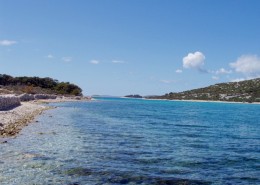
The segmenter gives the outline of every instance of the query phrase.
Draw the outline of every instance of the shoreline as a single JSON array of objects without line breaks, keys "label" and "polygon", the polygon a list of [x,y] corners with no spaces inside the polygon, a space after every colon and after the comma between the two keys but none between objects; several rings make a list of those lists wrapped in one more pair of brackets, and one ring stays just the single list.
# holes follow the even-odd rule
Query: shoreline
[{"label": "shoreline", "polygon": [[[188,102],[193,102],[210,103],[222,103],[239,104],[250,104],[259,105],[260,103],[260,102],[251,102],[253,103],[245,102],[238,102],[228,101],[224,101],[218,100],[220,101],[212,100],[192,100],[176,99],[161,99],[145,98],[146,97],[139,98],[135,98],[122,96],[118,96],[117,98],[128,99],[142,100],[159,101],[171,101]],[[92,99],[95,100],[95,98]]]},{"label": "shoreline", "polygon": [[40,99],[35,101],[39,104],[57,103],[68,102],[86,102],[84,101],[88,102],[94,100],[91,98],[87,98],[79,99],[68,97],[62,97],[64,98],[49,99]]},{"label": "shoreline", "polygon": [[36,117],[36,116],[40,115],[46,110],[52,109],[52,107],[39,104],[35,102],[22,102],[21,105],[11,110],[5,111],[0,111],[0,138],[14,137],[15,136],[26,126],[32,122]]},{"label": "shoreline", "polygon": [[[22,129],[29,124],[32,123],[35,118],[43,113],[44,111],[49,110],[54,108],[56,108],[48,105],[50,103],[74,102],[80,102],[91,101],[91,99],[85,99],[63,98],[58,98],[56,99],[47,99],[37,100],[26,102],[22,102],[21,105],[10,110],[4,111],[0,111],[0,138],[3,138],[14,137],[18,134],[19,134]],[[260,105],[260,102],[254,102],[250,103],[244,102],[234,102],[224,101],[202,100],[180,100],[158,99],[151,99],[141,98],[142,100],[159,101],[193,102],[196,103],[196,102],[207,103],[216,103],[245,104],[249,104]]]},{"label": "shoreline", "polygon": [[224,103],[239,104],[250,104],[259,105],[260,103],[260,102],[254,102],[250,103],[246,102],[240,102],[224,101],[204,100],[187,100],[171,99],[152,99],[142,98],[145,100],[160,101],[172,101],[187,102],[194,102],[209,103]]},{"label": "shoreline", "polygon": [[144,100],[159,101],[172,101],[187,102],[197,102],[212,103],[230,103],[234,104],[232,103],[239,104],[254,104],[259,105],[260,103],[260,102],[254,102],[250,103],[246,102],[238,102],[228,101],[224,101],[218,100],[220,101],[214,100],[192,100],[176,99],[161,99],[145,98],[146,97],[140,98],[134,98],[130,97],[132,98],[121,96],[123,97],[119,97],[119,98],[126,99],[137,99]]},{"label": "shoreline", "polygon": [[[3,138],[7,138],[14,137],[19,134],[21,130],[29,124],[31,124],[36,117],[40,115],[45,111],[48,110],[53,109],[56,107],[49,106],[48,103],[52,103],[71,102],[79,102],[90,101],[90,99],[84,99],[62,98],[58,98],[56,99],[49,99],[37,100],[25,102],[21,102],[21,105],[14,108],[10,110],[4,111],[0,111],[0,139]],[[0,142],[1,144],[1,139]]]}]

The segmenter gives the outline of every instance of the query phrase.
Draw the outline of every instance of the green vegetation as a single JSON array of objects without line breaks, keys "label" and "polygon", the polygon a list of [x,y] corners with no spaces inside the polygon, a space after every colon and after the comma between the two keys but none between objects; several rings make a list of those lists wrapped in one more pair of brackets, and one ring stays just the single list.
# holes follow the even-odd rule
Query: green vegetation
[{"label": "green vegetation", "polygon": [[134,95],[127,95],[124,97],[133,98],[141,98],[143,97],[137,94],[132,94]]},{"label": "green vegetation", "polygon": [[260,102],[260,77],[255,79],[238,82],[223,83],[212,85],[208,87],[191,90],[178,93],[173,93],[173,92],[166,94],[162,96],[153,96],[148,98],[156,99],[185,100],[205,100],[222,101],[243,102]]},{"label": "green vegetation", "polygon": [[52,94],[70,95],[81,96],[82,94],[82,89],[76,85],[68,82],[60,82],[51,78],[30,77],[13,77],[9,75],[4,74],[0,74],[0,84],[2,87],[2,91],[9,91],[20,94],[21,93],[26,93],[35,94],[39,93]]}]

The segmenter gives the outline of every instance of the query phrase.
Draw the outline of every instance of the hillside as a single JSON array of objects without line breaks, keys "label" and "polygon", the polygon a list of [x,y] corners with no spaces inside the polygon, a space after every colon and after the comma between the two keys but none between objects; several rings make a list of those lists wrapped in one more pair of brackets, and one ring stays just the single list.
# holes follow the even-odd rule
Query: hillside
[{"label": "hillside", "polygon": [[209,86],[208,87],[191,90],[178,93],[173,93],[173,92],[160,96],[154,96],[148,98],[152,99],[166,99],[175,100],[173,99],[180,100],[206,100],[221,101],[242,102],[260,102],[260,77],[255,79],[237,82],[222,83]]},{"label": "hillside", "polygon": [[4,74],[0,74],[0,94],[20,94],[24,93],[33,94],[49,94],[66,95],[70,95],[81,96],[82,94],[82,89],[76,85],[68,82],[60,82],[51,78],[29,77],[13,77],[9,75]]}]

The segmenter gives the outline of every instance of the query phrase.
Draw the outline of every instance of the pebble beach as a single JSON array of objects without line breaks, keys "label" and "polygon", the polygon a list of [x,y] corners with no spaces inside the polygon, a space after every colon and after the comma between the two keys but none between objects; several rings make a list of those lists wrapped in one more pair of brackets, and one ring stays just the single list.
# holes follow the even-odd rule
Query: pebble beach
[{"label": "pebble beach", "polygon": [[5,111],[0,111],[0,137],[7,137],[14,136],[19,133],[19,132],[23,127],[28,125],[36,116],[41,114],[44,110],[50,109],[51,107],[33,102],[23,102],[21,105],[11,110]]},{"label": "pebble beach", "polygon": [[26,126],[31,122],[39,115],[43,113],[43,111],[54,108],[55,107],[48,106],[48,103],[62,102],[83,101],[88,101],[91,99],[89,98],[85,98],[65,97],[58,97],[55,99],[42,99],[31,101],[25,102],[21,102],[21,104],[20,105],[8,110],[0,111],[0,138],[10,137],[15,136],[22,130],[22,128]]}]

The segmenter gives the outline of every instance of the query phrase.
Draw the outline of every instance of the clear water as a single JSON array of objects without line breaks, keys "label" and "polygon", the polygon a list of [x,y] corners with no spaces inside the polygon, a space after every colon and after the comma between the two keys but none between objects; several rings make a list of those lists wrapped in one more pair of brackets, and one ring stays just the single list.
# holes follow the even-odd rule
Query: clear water
[{"label": "clear water", "polygon": [[244,104],[203,103],[187,102],[139,100],[135,99],[102,98],[97,101],[81,103],[65,103],[53,104],[59,108],[46,112],[36,119],[40,121],[27,126],[16,139],[9,139],[7,143],[0,144],[0,185],[45,184],[63,184],[67,185],[102,184],[192,184],[260,184],[260,105]]}]

